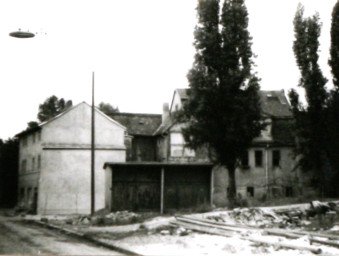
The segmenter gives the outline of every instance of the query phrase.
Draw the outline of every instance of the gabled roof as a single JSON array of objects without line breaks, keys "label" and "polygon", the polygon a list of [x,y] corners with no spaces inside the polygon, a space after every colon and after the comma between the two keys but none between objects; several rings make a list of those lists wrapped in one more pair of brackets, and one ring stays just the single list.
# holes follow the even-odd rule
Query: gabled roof
[{"label": "gabled roof", "polygon": [[176,89],[176,91],[177,91],[179,95],[182,100],[184,99],[188,99],[188,94],[187,93],[189,89],[188,88],[186,89]]},{"label": "gabled roof", "polygon": [[[52,122],[57,119],[76,108],[84,104],[89,107],[91,108],[92,106],[85,102],[82,102],[78,104],[69,108],[61,113],[50,119],[41,123],[36,127],[31,128],[21,132],[15,135],[15,137],[21,137],[35,132],[39,130],[44,126]],[[126,130],[126,126],[125,128],[123,125],[116,121],[112,119],[101,111],[96,107],[95,106],[95,110],[96,112],[115,124]]]},{"label": "gabled roof", "polygon": [[285,95],[284,90],[280,90],[282,91],[259,91],[259,95],[261,102],[261,107],[264,114],[275,117],[292,117],[293,115],[290,109],[290,105]]},{"label": "gabled roof", "polygon": [[[280,90],[278,91],[259,91],[259,95],[261,103],[262,113],[271,117],[285,118],[292,118],[293,115],[290,109],[290,105],[285,95],[284,90]],[[154,135],[158,135],[164,133],[169,129],[175,124],[174,118],[170,116],[161,124],[161,126],[155,131]],[[188,94],[189,88],[185,89],[176,89],[173,95],[171,104],[173,104],[174,97],[177,92],[182,102],[188,99]]]},{"label": "gabled roof", "polygon": [[172,127],[175,123],[175,122],[174,118],[170,115],[169,115],[160,126],[156,130],[156,131],[152,134],[156,136],[157,135],[163,134]]},{"label": "gabled roof", "polygon": [[158,114],[149,114],[129,113],[112,113],[114,114],[110,114],[110,117],[125,126],[129,135],[133,135],[152,136],[153,134],[160,125],[162,120],[162,115]]},{"label": "gabled roof", "polygon": [[191,90],[188,88],[184,88],[186,89],[176,89],[173,94],[171,103],[170,108],[171,110],[172,108],[174,99],[176,92],[179,96],[182,103],[183,102],[188,99],[188,93],[187,95],[188,90]]}]

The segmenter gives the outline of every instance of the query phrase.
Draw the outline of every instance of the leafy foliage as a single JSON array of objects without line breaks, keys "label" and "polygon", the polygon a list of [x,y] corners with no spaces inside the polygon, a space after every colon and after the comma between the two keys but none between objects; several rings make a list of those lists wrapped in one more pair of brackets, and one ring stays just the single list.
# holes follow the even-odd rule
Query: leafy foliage
[{"label": "leafy foliage", "polygon": [[31,121],[27,123],[27,130],[32,129],[36,127],[38,127],[39,123],[35,121]]},{"label": "leafy foliage", "polygon": [[295,39],[293,48],[296,59],[301,75],[299,82],[299,86],[305,89],[307,104],[305,108],[299,101],[299,97],[295,90],[291,90],[289,94],[293,112],[296,120],[296,133],[298,140],[296,152],[299,156],[299,163],[304,171],[312,171],[316,179],[315,185],[325,193],[326,186],[333,172],[329,161],[327,147],[327,128],[326,123],[328,122],[327,113],[327,101],[329,96],[325,87],[327,80],[323,75],[318,64],[319,54],[318,56],[319,41],[318,39],[320,35],[321,27],[318,14],[311,16],[313,17],[303,18],[304,11],[303,7],[299,5],[295,16],[294,23]]},{"label": "leafy foliage", "polygon": [[111,105],[112,104],[101,102],[99,105],[99,107],[100,111],[104,112],[107,115],[114,114],[112,113],[117,113],[119,112],[119,108],[117,106],[116,108]]},{"label": "leafy foliage", "polygon": [[42,122],[46,121],[66,110],[73,105],[71,100],[65,101],[63,98],[59,99],[55,96],[54,95],[46,99],[44,103],[39,105],[38,119]]},{"label": "leafy foliage", "polygon": [[335,90],[339,90],[339,2],[337,2],[334,7],[333,9],[332,16],[332,24],[330,33],[331,35],[330,58],[329,63],[330,67],[331,65],[331,69],[333,76],[333,83],[335,87]]},{"label": "leafy foliage", "polygon": [[264,126],[261,121],[260,106],[258,93],[259,87],[259,79],[251,71],[252,60],[253,54],[251,50],[251,38],[247,30],[248,22],[248,14],[243,0],[226,0],[223,5],[221,17],[219,17],[219,0],[200,0],[197,7],[198,17],[198,24],[195,30],[195,44],[196,52],[194,64],[188,75],[190,89],[188,93],[188,100],[179,116],[186,124],[183,134],[189,148],[196,149],[203,146],[208,147],[212,152],[214,162],[227,167],[229,175],[229,199],[233,200],[236,194],[235,177],[235,170],[237,161],[244,153],[250,145],[254,137],[259,135]]},{"label": "leafy foliage", "polygon": [[328,102],[327,118],[328,120],[327,129],[328,127],[327,138],[327,142],[328,153],[333,172],[334,172],[331,186],[329,186],[335,190],[330,191],[331,195],[338,196],[339,194],[339,188],[335,183],[339,178],[339,160],[338,156],[339,152],[339,111],[339,2],[337,2],[333,9],[332,15],[331,38],[330,56],[329,63],[332,72],[333,78],[333,83],[334,87],[331,92]]},{"label": "leafy foliage", "polygon": [[0,205],[8,207],[12,207],[16,204],[17,194],[18,165],[19,157],[18,159],[19,148],[18,150],[19,144],[17,139],[12,138],[5,141],[0,140],[0,200]]}]

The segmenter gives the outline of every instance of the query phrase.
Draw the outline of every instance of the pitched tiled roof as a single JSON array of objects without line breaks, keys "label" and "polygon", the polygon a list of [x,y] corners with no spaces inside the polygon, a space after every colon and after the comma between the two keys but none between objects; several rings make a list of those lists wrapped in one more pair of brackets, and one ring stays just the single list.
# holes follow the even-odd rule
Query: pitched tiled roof
[{"label": "pitched tiled roof", "polygon": [[[278,91],[259,91],[259,95],[261,103],[262,112],[266,115],[273,117],[292,118],[293,116],[292,112],[291,112],[289,103],[285,95],[284,90]],[[175,122],[173,117],[169,116],[161,125],[155,132],[154,135],[158,135],[163,133],[167,131],[168,129],[172,127]],[[175,89],[182,101],[188,99],[188,94],[189,88],[184,89]]]},{"label": "pitched tiled roof", "polygon": [[162,116],[159,114],[150,114],[128,113],[115,113],[109,115],[110,117],[120,123],[127,128],[127,130],[129,135],[138,135],[151,136],[157,129],[160,125],[162,120]]},{"label": "pitched tiled roof", "polygon": [[167,117],[163,123],[161,123],[161,125],[156,130],[153,135],[159,135],[164,133],[169,129],[175,124],[175,120],[174,119],[171,115]]},{"label": "pitched tiled roof", "polygon": [[181,99],[187,99],[188,98],[187,91],[190,89],[176,89],[176,90],[178,93]]},{"label": "pitched tiled roof", "polygon": [[[293,117],[290,107],[289,103],[285,95],[284,90],[274,91],[265,91],[261,90],[260,92],[259,90],[259,95],[261,102],[262,109],[263,113],[264,113],[270,116],[279,117]],[[185,100],[188,99],[188,94],[189,88],[185,89],[176,89],[177,92],[181,99],[181,100]]]},{"label": "pitched tiled roof", "polygon": [[261,105],[263,113],[274,117],[292,117],[293,115],[290,109],[290,106],[288,101],[285,95],[283,90],[279,91],[259,91],[259,96],[261,101]]}]

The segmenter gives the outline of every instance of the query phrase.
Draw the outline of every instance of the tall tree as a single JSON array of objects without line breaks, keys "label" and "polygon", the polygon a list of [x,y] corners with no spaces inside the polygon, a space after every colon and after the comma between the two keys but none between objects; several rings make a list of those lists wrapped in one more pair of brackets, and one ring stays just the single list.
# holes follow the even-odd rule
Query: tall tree
[{"label": "tall tree", "polygon": [[[331,34],[331,38],[330,55],[329,64],[331,68],[333,79],[332,79],[334,87],[331,91],[330,96],[328,102],[328,106],[327,117],[329,122],[327,128],[328,126],[328,138],[327,143],[330,161],[332,166],[335,178],[331,180],[336,181],[339,179],[339,160],[338,156],[339,152],[339,122],[338,118],[339,114],[339,0],[335,5],[333,9],[332,16],[332,22],[330,34]],[[331,192],[331,196],[339,196],[339,188],[334,183],[329,187],[336,188]]]},{"label": "tall tree", "polygon": [[38,119],[42,122],[46,121],[57,115],[72,106],[72,101],[70,100],[66,101],[62,98],[59,99],[54,95],[46,99],[44,103],[39,105]]},{"label": "tall tree", "polygon": [[333,76],[333,83],[335,88],[334,89],[338,91],[339,89],[339,0],[335,5],[332,12],[332,21],[330,35],[331,33],[330,59],[329,62]]},{"label": "tall tree", "polygon": [[119,108],[117,107],[113,107],[111,104],[102,102],[99,105],[99,109],[107,115],[108,115],[119,112]]},{"label": "tall tree", "polygon": [[18,139],[12,138],[5,141],[0,140],[0,205],[2,206],[11,207],[15,206],[17,198],[18,168],[18,160],[19,146]]},{"label": "tall tree", "polygon": [[323,190],[324,186],[328,181],[327,179],[330,175],[331,169],[326,148],[326,123],[327,119],[325,117],[328,94],[325,87],[327,80],[323,75],[318,63],[318,57],[319,39],[321,28],[318,14],[311,16],[313,17],[303,18],[304,8],[299,4],[294,20],[294,24],[295,40],[293,44],[293,48],[296,59],[297,65],[300,71],[301,75],[298,86],[304,88],[307,102],[307,107],[302,107],[299,101],[298,96],[295,90],[290,91],[289,95],[296,121],[296,130],[298,139],[297,150],[296,150],[300,160],[299,162],[303,170],[311,170],[315,174],[316,180],[316,185]]},{"label": "tall tree", "polygon": [[196,52],[194,64],[188,75],[188,79],[190,88],[187,102],[184,106],[181,115],[186,124],[183,134],[188,146],[193,149],[201,147],[208,147],[212,152],[212,161],[227,168],[229,179],[228,199],[232,202],[236,194],[236,188],[235,171],[238,161],[251,144],[253,139],[259,135],[264,126],[262,122],[260,103],[258,94],[259,86],[259,80],[251,71],[252,63],[251,38],[247,29],[248,23],[248,15],[244,0],[226,0],[223,5],[221,18],[219,14],[220,9],[218,0],[199,0],[197,9],[198,15],[198,24],[195,30],[195,44]]}]

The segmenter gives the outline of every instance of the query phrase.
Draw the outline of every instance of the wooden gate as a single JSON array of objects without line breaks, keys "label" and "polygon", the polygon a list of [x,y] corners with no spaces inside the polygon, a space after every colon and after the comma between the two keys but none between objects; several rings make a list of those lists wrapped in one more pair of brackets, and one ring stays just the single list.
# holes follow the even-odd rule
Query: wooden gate
[{"label": "wooden gate", "polygon": [[210,203],[210,169],[195,167],[189,167],[185,166],[180,168],[176,167],[168,168],[165,174],[165,178],[164,199],[165,209],[180,209],[196,207],[201,205],[205,205]]},{"label": "wooden gate", "polygon": [[142,166],[143,167],[137,167],[121,168],[114,170],[113,175],[113,183],[112,210],[130,210],[134,211],[153,210],[158,210],[160,206],[160,170],[155,168],[149,167],[146,168]]}]

